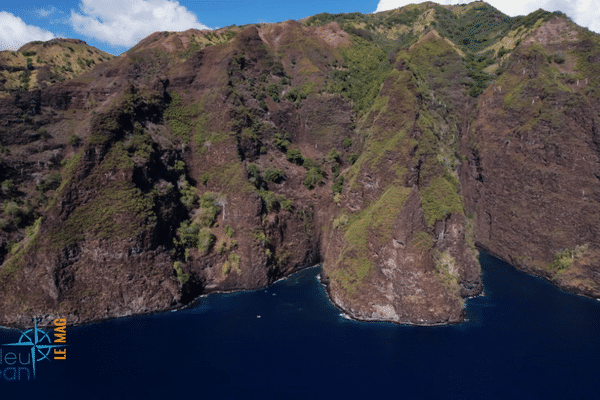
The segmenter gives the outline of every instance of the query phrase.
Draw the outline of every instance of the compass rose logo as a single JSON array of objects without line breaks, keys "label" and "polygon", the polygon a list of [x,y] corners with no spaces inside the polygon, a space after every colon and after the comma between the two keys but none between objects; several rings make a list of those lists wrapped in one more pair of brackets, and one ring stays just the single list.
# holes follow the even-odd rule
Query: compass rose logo
[{"label": "compass rose logo", "polygon": [[44,331],[37,328],[37,317],[34,315],[34,328],[23,331],[21,331],[21,336],[17,343],[5,344],[5,346],[30,346],[33,374],[34,380],[36,373],[36,362],[46,360],[51,360],[49,357],[51,350],[54,348],[68,346],[65,344],[52,344],[52,341],[49,335]]}]

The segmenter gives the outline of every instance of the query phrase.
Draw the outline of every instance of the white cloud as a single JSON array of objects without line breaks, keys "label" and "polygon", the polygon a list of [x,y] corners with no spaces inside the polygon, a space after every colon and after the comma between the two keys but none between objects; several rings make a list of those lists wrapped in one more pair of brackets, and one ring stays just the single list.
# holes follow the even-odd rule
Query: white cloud
[{"label": "white cloud", "polygon": [[43,18],[47,20],[47,22],[53,25],[58,24],[63,24],[70,25],[70,17],[64,11],[60,10],[52,5],[45,8],[39,8],[34,10],[38,18]]},{"label": "white cloud", "polygon": [[[509,16],[526,15],[541,8],[547,11],[562,11],[576,23],[600,34],[600,0],[487,0],[486,2]],[[377,7],[376,12],[384,11],[404,6],[419,1],[393,0],[380,0]],[[459,4],[470,3],[474,0],[437,0],[436,3],[448,5],[449,4]]]},{"label": "white cloud", "polygon": [[180,5],[177,1],[165,0],[82,0],[79,13],[71,9],[71,23],[75,31],[82,34],[113,45],[131,47],[150,34],[159,31],[183,31],[191,28],[200,29],[211,29],[199,22],[196,16],[185,7]]},{"label": "white cloud", "polygon": [[10,13],[4,11],[0,11],[0,50],[16,50],[26,43],[36,40],[41,40],[45,41],[54,38],[54,34],[48,31],[42,29],[36,26],[28,25],[20,18]]},{"label": "white cloud", "polygon": [[49,6],[48,8],[43,8],[37,9],[35,10],[39,17],[45,18],[46,17],[52,14],[57,11],[57,8],[53,6]]}]

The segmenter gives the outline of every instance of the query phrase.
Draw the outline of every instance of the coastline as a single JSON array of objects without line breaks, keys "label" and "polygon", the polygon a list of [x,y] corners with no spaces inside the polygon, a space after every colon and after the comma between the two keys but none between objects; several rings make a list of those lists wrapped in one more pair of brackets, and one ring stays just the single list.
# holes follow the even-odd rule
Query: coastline
[{"label": "coastline", "polygon": [[[154,310],[146,312],[96,319],[74,323],[69,323],[68,317],[66,326],[71,327],[88,325],[101,323],[107,321],[132,317],[157,314],[169,312],[174,312],[194,306],[199,299],[215,294],[227,294],[249,292],[265,289],[276,283],[287,279],[300,272],[313,268],[322,268],[322,263],[312,265],[302,268],[278,279],[265,286],[253,289],[229,290],[217,290],[199,295],[187,303],[167,308]],[[423,322],[402,322],[386,319],[365,318],[357,315],[341,306],[331,295],[328,284],[322,277],[321,272],[316,276],[325,293],[328,301],[332,304],[340,311],[339,316],[347,320],[359,322],[377,322],[390,323],[407,326],[435,326],[458,325],[469,321],[464,318],[460,321],[454,322],[441,322],[437,323]],[[593,300],[600,301],[600,298],[596,298],[585,294],[567,290],[553,281],[533,270],[528,270],[522,269],[499,257],[492,252],[480,246],[481,251],[507,264],[519,272],[535,277],[551,284],[556,288],[565,293],[579,296]],[[51,322],[47,323],[41,322],[51,320],[59,317],[52,314],[39,315],[38,327],[45,329],[53,326]],[[0,325],[0,329],[11,330],[20,330],[32,328],[30,325]],[[485,288],[478,295],[465,298],[465,303],[464,308],[466,309],[468,300],[474,298],[481,297],[485,297]]]},{"label": "coastline", "polygon": [[[253,289],[227,290],[217,290],[202,294],[197,296],[187,303],[163,309],[159,309],[146,312],[103,318],[75,323],[69,323],[68,318],[66,326],[71,327],[88,325],[102,323],[108,321],[132,317],[159,314],[170,312],[174,312],[192,307],[199,299],[215,294],[228,294],[249,292],[262,290],[271,286],[276,283],[287,279],[300,272],[313,268],[321,267],[321,263],[301,268],[291,273],[272,282],[265,286]],[[22,326],[14,324],[16,325],[0,325],[0,329],[13,330],[18,330],[29,329],[33,326]],[[45,315],[38,315],[37,318],[45,321],[60,317],[53,314],[47,314]],[[38,328],[43,328],[45,329],[54,326],[50,323],[41,323],[38,321]]]}]

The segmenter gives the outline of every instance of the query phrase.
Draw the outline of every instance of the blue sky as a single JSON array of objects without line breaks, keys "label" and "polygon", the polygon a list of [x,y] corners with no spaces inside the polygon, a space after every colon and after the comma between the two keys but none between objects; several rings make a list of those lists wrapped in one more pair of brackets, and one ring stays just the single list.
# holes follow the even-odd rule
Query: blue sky
[{"label": "blue sky", "polygon": [[[117,56],[133,46],[143,38],[156,31],[182,31],[190,28],[203,29],[262,22],[277,22],[293,19],[299,19],[323,12],[336,13],[360,12],[365,13],[388,10],[419,1],[394,0],[312,0],[290,1],[260,0],[180,0],[72,0],[66,1],[14,0],[0,5],[0,50],[16,50],[25,43],[35,40],[48,40],[56,37],[79,38],[94,46]],[[579,24],[600,33],[600,0],[489,0],[488,2],[506,14],[513,16],[526,14],[541,8],[551,11],[563,11]],[[441,4],[468,3],[472,0],[453,1],[449,0],[439,0]]]}]

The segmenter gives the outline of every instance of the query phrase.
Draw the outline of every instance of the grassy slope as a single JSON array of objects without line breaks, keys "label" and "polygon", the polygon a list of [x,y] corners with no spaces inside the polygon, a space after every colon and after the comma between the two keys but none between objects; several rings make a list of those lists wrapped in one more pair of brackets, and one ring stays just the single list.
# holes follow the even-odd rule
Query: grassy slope
[{"label": "grassy slope", "polygon": [[45,42],[32,42],[25,45],[15,52],[11,51],[0,51],[0,64],[4,66],[4,70],[0,72],[0,82],[4,82],[0,88],[0,96],[7,96],[9,91],[21,89],[30,90],[38,88],[43,84],[47,85],[76,77],[92,69],[99,64],[114,58],[114,56],[81,42],[77,43],[59,39],[55,39]]}]

